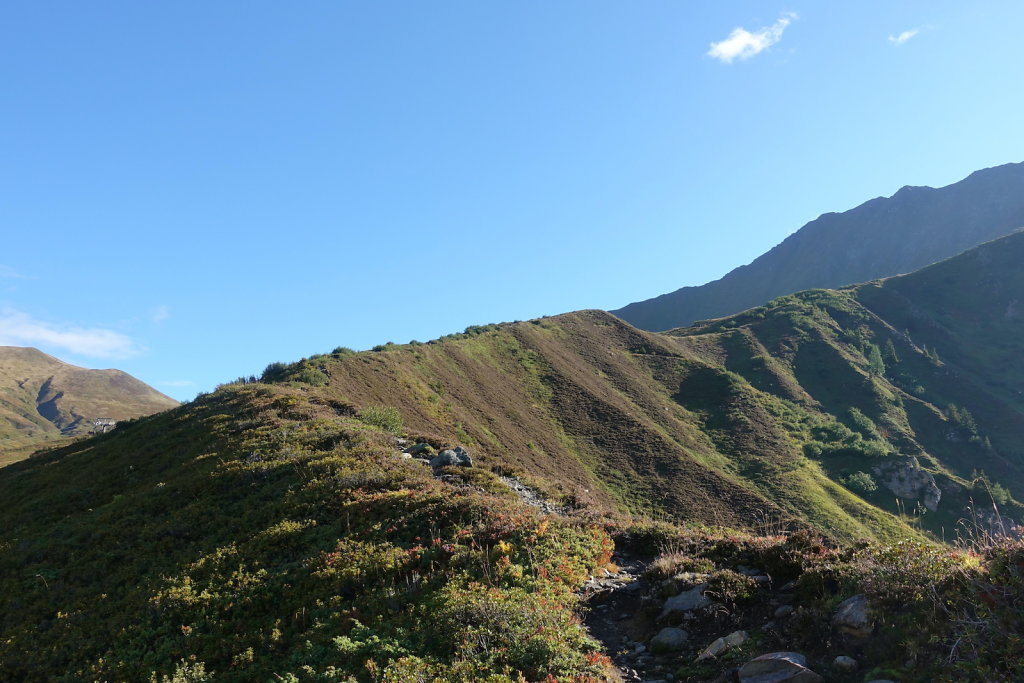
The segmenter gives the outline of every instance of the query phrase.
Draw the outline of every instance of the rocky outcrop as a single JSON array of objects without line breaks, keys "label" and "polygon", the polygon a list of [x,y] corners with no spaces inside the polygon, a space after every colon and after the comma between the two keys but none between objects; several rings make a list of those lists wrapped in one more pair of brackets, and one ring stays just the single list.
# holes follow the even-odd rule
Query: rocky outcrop
[{"label": "rocky outcrop", "polygon": [[937,510],[942,494],[933,477],[930,473],[921,468],[917,458],[913,456],[892,456],[873,468],[873,472],[880,483],[899,498],[918,500],[930,511]]}]

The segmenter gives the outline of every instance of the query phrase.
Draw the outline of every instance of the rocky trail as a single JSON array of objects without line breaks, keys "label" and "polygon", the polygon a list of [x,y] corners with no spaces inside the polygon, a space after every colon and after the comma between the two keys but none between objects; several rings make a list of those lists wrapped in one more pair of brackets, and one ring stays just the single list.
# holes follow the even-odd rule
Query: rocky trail
[{"label": "rocky trail", "polygon": [[[616,683],[671,683],[682,681],[761,683],[812,683],[825,680],[849,683],[864,681],[856,660],[845,651],[856,652],[873,631],[870,609],[862,594],[842,602],[831,621],[832,632],[821,634],[823,640],[833,641],[844,652],[809,663],[805,656],[792,650],[794,630],[790,620],[797,614],[793,581],[777,585],[771,576],[757,568],[740,565],[706,571],[652,572],[653,557],[643,557],[621,547],[613,553],[610,564],[593,575],[581,589],[584,623],[593,638],[600,642],[615,667]],[[413,457],[434,468],[437,477],[444,480],[453,476],[437,473],[440,468],[451,464],[472,468],[472,458],[459,446],[435,456],[418,443],[399,454],[406,458]],[[566,515],[570,511],[547,500],[542,494],[515,477],[499,477],[524,503],[547,514]],[[874,679],[868,683],[894,683],[885,679]]]},{"label": "rocky trail", "polygon": [[[738,606],[718,588],[709,574],[682,572],[667,579],[652,579],[648,569],[653,558],[639,558],[625,551],[617,551],[611,559],[616,568],[603,570],[584,585],[583,592],[586,608],[584,620],[592,636],[604,645],[622,683],[668,683],[678,681],[694,681],[756,683],[814,683],[822,680],[848,682],[865,680],[856,660],[849,656],[870,636],[871,625],[864,596],[855,596],[840,605],[832,621],[833,633],[821,633],[822,641],[831,639],[843,653],[812,662],[798,652],[793,652],[794,583],[774,586],[771,578],[757,569],[739,565],[728,571],[750,579],[757,590],[753,598]],[[870,683],[892,683],[879,678]]]}]

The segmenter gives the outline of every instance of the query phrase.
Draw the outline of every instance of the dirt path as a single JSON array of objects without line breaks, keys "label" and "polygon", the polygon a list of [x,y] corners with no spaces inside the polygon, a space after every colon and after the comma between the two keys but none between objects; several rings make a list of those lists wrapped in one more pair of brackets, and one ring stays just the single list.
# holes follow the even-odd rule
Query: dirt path
[{"label": "dirt path", "polygon": [[616,552],[611,560],[618,568],[617,572],[603,570],[584,585],[583,594],[587,609],[584,622],[593,637],[603,644],[606,652],[612,659],[622,680],[627,682],[663,680],[668,670],[658,658],[649,653],[644,643],[658,630],[655,620],[661,605],[651,596],[652,586],[644,576],[647,564],[644,560],[622,552]]}]

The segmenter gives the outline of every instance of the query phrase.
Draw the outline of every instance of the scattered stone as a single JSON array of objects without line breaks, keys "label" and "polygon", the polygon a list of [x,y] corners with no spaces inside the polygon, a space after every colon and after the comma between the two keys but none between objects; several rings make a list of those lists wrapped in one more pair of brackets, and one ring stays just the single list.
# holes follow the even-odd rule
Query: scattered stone
[{"label": "scattered stone", "polygon": [[740,683],[816,683],[823,680],[821,676],[806,667],[806,659],[802,654],[791,652],[776,652],[760,656],[744,664],[739,670],[738,674]]},{"label": "scattered stone", "polygon": [[730,648],[741,645],[749,639],[748,634],[744,631],[735,631],[727,636],[719,638],[712,642],[696,659],[697,662],[716,657]]},{"label": "scattered stone", "polygon": [[852,672],[857,670],[858,664],[856,660],[851,657],[843,655],[839,655],[833,661],[833,666],[838,670],[845,672]]},{"label": "scattered stone", "polygon": [[793,613],[794,609],[791,605],[783,605],[774,610],[774,617],[778,619],[787,617]]},{"label": "scattered stone", "polygon": [[708,585],[703,583],[691,589],[666,600],[661,613],[658,619],[663,619],[672,615],[681,614],[712,605],[712,601],[704,595],[704,591],[707,589]]},{"label": "scattered stone", "polygon": [[430,461],[430,466],[435,470],[447,466],[473,467],[472,459],[466,450],[460,447],[455,447],[457,448],[444,450]]},{"label": "scattered stone", "polygon": [[867,597],[861,593],[842,602],[832,620],[832,624],[840,633],[856,640],[863,640],[869,638],[872,632],[874,625],[870,617]]},{"label": "scattered stone", "polygon": [[650,650],[652,653],[659,654],[678,652],[684,648],[689,638],[689,634],[683,629],[668,627],[670,628],[663,628],[650,642]]}]

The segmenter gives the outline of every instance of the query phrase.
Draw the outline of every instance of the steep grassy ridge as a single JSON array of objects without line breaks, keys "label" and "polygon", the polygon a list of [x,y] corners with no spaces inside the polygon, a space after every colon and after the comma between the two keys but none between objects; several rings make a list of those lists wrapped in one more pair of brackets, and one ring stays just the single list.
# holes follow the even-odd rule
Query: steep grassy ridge
[{"label": "steep grassy ridge", "polygon": [[843,537],[907,534],[898,522],[829,480],[817,462],[806,457],[784,420],[832,420],[761,390],[722,365],[723,350],[639,331],[601,311],[584,312],[501,326],[427,345],[396,346],[376,353],[309,359],[291,369],[293,378],[316,369],[331,379],[324,386],[308,389],[313,400],[357,410],[380,404],[398,408],[410,432],[468,445],[482,466],[518,471],[548,483],[571,504],[590,503],[622,511],[733,526],[750,526],[768,518],[810,522]]},{"label": "steep grassy ridge", "polygon": [[961,181],[943,188],[905,187],[891,197],[874,199],[846,212],[825,214],[804,226],[750,264],[735,269],[718,280],[628,305],[612,312],[642,329],[665,330],[705,319],[729,315],[767,302],[772,298],[812,288],[837,287],[910,272],[959,253],[1024,226],[1024,162],[977,171]]}]

